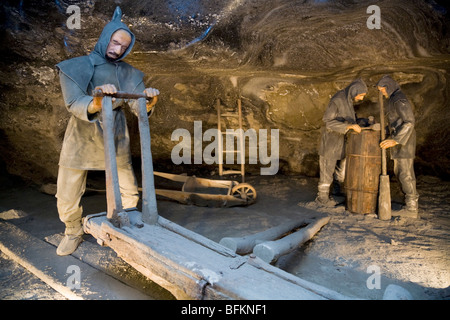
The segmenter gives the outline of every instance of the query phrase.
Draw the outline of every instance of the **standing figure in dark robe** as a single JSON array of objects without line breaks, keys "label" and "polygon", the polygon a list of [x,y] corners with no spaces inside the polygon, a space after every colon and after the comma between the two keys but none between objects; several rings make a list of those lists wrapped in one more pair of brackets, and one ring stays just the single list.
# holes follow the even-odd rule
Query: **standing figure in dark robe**
[{"label": "standing figure in dark robe", "polygon": [[384,75],[377,84],[378,89],[387,100],[386,114],[388,123],[389,137],[380,143],[381,148],[390,150],[390,156],[394,163],[394,173],[400,182],[402,190],[405,195],[405,201],[406,205],[404,209],[414,214],[418,214],[418,200],[419,196],[416,189],[416,179],[414,169],[414,163],[416,144],[415,119],[411,104],[400,88],[397,82],[388,75]]},{"label": "standing figure in dark robe", "polygon": [[[92,98],[92,90],[100,90],[104,93],[111,94],[121,91],[133,93],[144,93],[150,97],[158,96],[159,90],[152,88],[146,88],[143,81],[143,73],[122,60],[130,53],[135,42],[135,37],[126,25],[121,22],[122,12],[117,6],[111,21],[105,26],[93,51],[88,55],[63,61],[57,65],[59,72],[61,87],[65,105],[71,116],[66,131],[60,156],[56,195],[58,212],[60,219],[65,225],[65,235],[57,249],[57,255],[67,255],[75,251],[82,240],[83,230],[81,220],[83,211],[80,202],[85,190],[88,170],[105,170],[103,132],[101,118],[101,98]],[[135,208],[139,200],[138,187],[131,163],[130,140],[123,107],[128,104],[131,109],[136,113],[137,107],[137,100],[130,102],[117,98],[113,103],[114,123],[114,135],[120,190],[124,209]],[[146,108],[150,116],[152,106],[149,102]]]},{"label": "standing figure in dark robe", "polygon": [[330,197],[330,187],[335,179],[341,186],[345,178],[345,135],[349,129],[359,133],[361,132],[361,128],[356,122],[356,116],[353,104],[362,101],[367,93],[367,87],[362,79],[357,79],[344,89],[337,92],[331,99],[322,119],[325,125],[322,130],[322,134],[320,142],[319,151],[320,178],[318,186],[318,193],[315,201],[319,206],[332,207],[338,203]]}]

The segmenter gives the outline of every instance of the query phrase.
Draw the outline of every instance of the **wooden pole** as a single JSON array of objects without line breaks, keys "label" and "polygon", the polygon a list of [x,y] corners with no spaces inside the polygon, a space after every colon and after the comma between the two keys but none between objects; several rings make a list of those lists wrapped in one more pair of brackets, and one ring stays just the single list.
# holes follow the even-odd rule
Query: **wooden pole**
[{"label": "wooden pole", "polygon": [[105,165],[106,188],[107,204],[107,217],[115,227],[120,227],[119,213],[123,210],[120,191],[119,187],[115,146],[114,141],[114,117],[112,107],[112,100],[110,96],[104,96],[102,100],[103,140],[104,138]]},{"label": "wooden pole", "polygon": [[244,143],[243,139],[244,139],[243,135],[242,116],[242,110],[241,99],[239,95],[238,102],[238,106],[239,126],[239,153],[241,166],[241,170],[242,182],[245,182],[245,156]]},{"label": "wooden pole", "polygon": [[158,221],[158,215],[156,199],[156,195],[154,181],[153,167],[151,149],[151,141],[150,130],[147,113],[146,100],[142,98],[138,99],[139,110],[138,118],[140,135],[142,167],[142,218],[144,223],[151,224],[156,224]]},{"label": "wooden pole", "polygon": [[257,244],[262,242],[274,240],[279,238],[290,231],[296,229],[312,220],[303,218],[298,220],[293,221],[289,221],[275,227],[248,236],[242,237],[225,237],[220,240],[220,244],[230,249],[239,254],[246,254],[251,253],[253,249]]},{"label": "wooden pole", "polygon": [[223,174],[223,138],[222,134],[221,117],[221,102],[219,98],[216,101],[217,114],[218,138],[218,151],[217,149],[218,155],[219,175],[222,176]]},{"label": "wooden pole", "polygon": [[[391,220],[391,205],[390,186],[389,175],[387,175],[386,149],[382,149],[381,158],[382,156],[382,172],[380,176],[380,182],[378,204],[378,216],[380,220]],[[383,95],[381,91],[379,93],[380,119],[381,129],[381,141],[385,141],[385,124],[384,106]]]},{"label": "wooden pole", "polygon": [[259,244],[254,247],[253,252],[256,256],[260,258],[267,263],[271,263],[277,260],[281,256],[289,253],[297,248],[302,244],[311,239],[323,226],[329,222],[330,217],[325,217],[319,219],[313,223],[302,229],[278,240],[265,242]]}]

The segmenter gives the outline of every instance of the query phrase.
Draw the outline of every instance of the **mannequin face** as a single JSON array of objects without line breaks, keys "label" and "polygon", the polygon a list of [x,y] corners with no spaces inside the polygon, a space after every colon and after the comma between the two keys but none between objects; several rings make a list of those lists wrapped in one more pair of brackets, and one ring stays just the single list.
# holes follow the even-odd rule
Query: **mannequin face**
[{"label": "mannequin face", "polygon": [[358,102],[363,100],[367,93],[363,93],[361,94],[360,94],[356,96],[355,95],[354,102]]},{"label": "mannequin face", "polygon": [[107,47],[106,53],[106,57],[110,60],[116,60],[120,58],[128,48],[131,42],[131,35],[126,31],[122,29],[120,29],[113,33],[113,34]]},{"label": "mannequin face", "polygon": [[384,97],[388,98],[388,93],[387,95],[386,87],[382,87],[378,86],[378,90],[382,93]]}]

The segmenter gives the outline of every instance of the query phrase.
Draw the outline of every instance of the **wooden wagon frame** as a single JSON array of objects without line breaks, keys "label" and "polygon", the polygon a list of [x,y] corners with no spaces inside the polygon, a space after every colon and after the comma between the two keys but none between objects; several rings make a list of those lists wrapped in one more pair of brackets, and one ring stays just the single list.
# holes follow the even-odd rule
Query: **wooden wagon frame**
[{"label": "wooden wagon frame", "polygon": [[181,190],[159,189],[154,189],[157,195],[172,199],[184,204],[192,204],[200,206],[217,207],[246,206],[253,204],[256,200],[257,194],[255,188],[248,183],[241,183],[231,180],[217,180],[202,178],[191,176],[159,172],[154,171],[154,175],[173,181],[183,183]]}]

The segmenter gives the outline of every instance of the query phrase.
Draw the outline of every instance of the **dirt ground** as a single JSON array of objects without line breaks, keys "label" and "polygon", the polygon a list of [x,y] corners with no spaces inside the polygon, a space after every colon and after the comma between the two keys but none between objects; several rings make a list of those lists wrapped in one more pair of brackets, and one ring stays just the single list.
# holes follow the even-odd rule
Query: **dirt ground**
[{"label": "dirt ground", "polygon": [[[449,252],[450,234],[450,182],[429,176],[419,176],[418,181],[420,215],[419,219],[394,217],[389,221],[380,221],[375,214],[364,215],[349,213],[343,205],[319,214],[329,214],[331,220],[310,241],[274,262],[276,266],[302,278],[334,290],[351,298],[376,300],[382,298],[388,284],[396,284],[408,290],[414,299],[427,300],[450,300],[450,256]],[[301,205],[313,200],[316,192],[317,178],[298,176],[250,176],[245,178],[257,191],[257,202],[249,207],[214,208],[185,205],[158,198],[158,208],[160,215],[217,242],[223,237],[248,235],[277,225],[285,221],[314,213],[313,209]],[[26,186],[16,182],[11,187],[2,189],[0,195],[0,217],[41,239],[63,232],[64,228],[57,216],[56,200],[53,196],[40,191],[37,186]],[[52,299],[65,299],[1,252],[0,257],[0,300],[27,299],[31,300]],[[82,201],[86,215],[106,211],[105,193],[88,191]],[[394,210],[400,207],[403,197],[393,177],[391,189]],[[86,234],[84,240],[95,243],[95,238]]]}]

